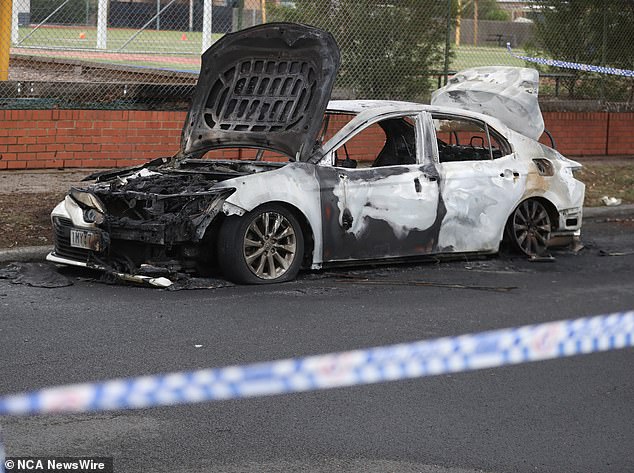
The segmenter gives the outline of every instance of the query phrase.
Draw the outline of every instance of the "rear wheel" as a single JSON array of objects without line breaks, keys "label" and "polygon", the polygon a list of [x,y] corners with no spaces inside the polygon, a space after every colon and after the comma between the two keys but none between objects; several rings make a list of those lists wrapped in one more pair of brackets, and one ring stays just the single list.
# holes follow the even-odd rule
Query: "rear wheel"
[{"label": "rear wheel", "polygon": [[547,246],[552,229],[551,219],[543,203],[535,199],[530,199],[521,203],[515,210],[508,221],[507,228],[507,235],[510,242],[514,249],[528,256],[541,256],[546,254],[547,250]]},{"label": "rear wheel", "polygon": [[270,204],[261,207],[241,217],[231,217],[226,220],[220,232],[218,256],[221,268],[225,275],[234,282],[252,284],[264,284],[288,281],[295,278],[302,263],[304,248],[304,241],[301,227],[296,217],[288,210],[280,205]]}]

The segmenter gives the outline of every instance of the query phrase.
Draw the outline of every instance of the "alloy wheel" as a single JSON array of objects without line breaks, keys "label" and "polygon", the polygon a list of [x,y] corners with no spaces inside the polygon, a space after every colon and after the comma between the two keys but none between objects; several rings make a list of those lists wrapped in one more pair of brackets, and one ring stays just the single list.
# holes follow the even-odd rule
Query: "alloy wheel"
[{"label": "alloy wheel", "polygon": [[296,257],[297,251],[297,237],[292,224],[285,216],[273,211],[266,211],[257,216],[248,227],[244,237],[243,252],[246,263],[251,272],[261,279],[276,279],[286,273]]},{"label": "alloy wheel", "polygon": [[520,205],[514,212],[512,222],[512,235],[517,246],[522,252],[529,256],[539,256],[544,254],[546,250],[551,231],[551,222],[547,211],[543,205],[537,200],[527,200]]}]

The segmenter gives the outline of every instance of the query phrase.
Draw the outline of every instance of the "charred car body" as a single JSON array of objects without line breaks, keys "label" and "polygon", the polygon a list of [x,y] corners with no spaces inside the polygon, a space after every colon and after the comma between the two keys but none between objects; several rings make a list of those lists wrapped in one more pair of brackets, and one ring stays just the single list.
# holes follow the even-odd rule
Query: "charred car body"
[{"label": "charred car body", "polygon": [[[245,283],[281,282],[294,278],[301,267],[317,268],[331,264],[474,252],[496,254],[504,237],[518,251],[530,257],[543,256],[551,242],[580,234],[584,185],[572,176],[580,165],[537,141],[544,129],[537,101],[537,72],[529,69],[498,67],[473,69],[457,75],[433,96],[432,105],[385,101],[328,101],[339,64],[339,52],[331,35],[315,28],[291,24],[267,24],[227,35],[204,53],[201,74],[182,135],[181,150],[173,158],[161,158],[133,168],[117,169],[87,177],[97,182],[81,189],[74,187],[52,213],[56,248],[47,258],[53,262],[99,268],[142,278],[154,268],[199,271],[220,268],[229,279]],[[203,157],[208,151],[229,148],[258,149],[253,160],[214,160]],[[289,157],[288,162],[266,162],[260,159],[266,150]]]}]

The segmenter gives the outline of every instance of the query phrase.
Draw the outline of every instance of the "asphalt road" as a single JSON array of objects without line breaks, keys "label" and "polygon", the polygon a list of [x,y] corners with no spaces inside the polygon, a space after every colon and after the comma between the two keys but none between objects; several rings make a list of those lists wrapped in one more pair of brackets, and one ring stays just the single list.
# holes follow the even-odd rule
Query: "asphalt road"
[{"label": "asphalt road", "polygon": [[[168,291],[103,284],[86,279],[87,273],[67,272],[75,284],[67,288],[41,289],[0,281],[0,394],[66,383],[237,364],[366,347],[634,309],[634,222],[627,221],[586,224],[582,253],[559,252],[555,263],[533,263],[520,259],[502,258],[348,270],[305,275],[297,282],[267,287],[228,287],[212,290]],[[566,359],[385,384],[245,400],[99,414],[16,418],[0,418],[7,455],[114,456],[115,472],[239,472],[243,471],[304,472],[634,472],[634,349]],[[405,281],[516,288],[507,292],[401,284]],[[350,279],[350,275],[368,279],[371,283]]]}]

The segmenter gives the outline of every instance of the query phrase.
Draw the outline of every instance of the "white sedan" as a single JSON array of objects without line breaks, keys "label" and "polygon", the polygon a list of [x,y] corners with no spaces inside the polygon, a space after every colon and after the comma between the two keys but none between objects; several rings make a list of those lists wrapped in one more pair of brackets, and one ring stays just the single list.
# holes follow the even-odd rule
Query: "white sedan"
[{"label": "white sedan", "polygon": [[[544,256],[550,244],[580,234],[584,186],[572,173],[581,166],[536,140],[544,130],[537,102],[537,71],[519,68],[482,68],[461,73],[435,94],[431,105],[389,101],[328,101],[339,64],[339,52],[330,34],[304,25],[268,24],[227,35],[204,53],[201,74],[183,132],[181,151],[172,158],[159,158],[145,165],[95,174],[96,183],[74,190],[52,211],[56,247],[47,259],[59,263],[92,267],[143,279],[161,268],[168,272],[221,270],[227,278],[240,283],[268,283],[292,280],[302,267],[317,269],[329,265],[467,253],[494,254],[503,240],[528,257]],[[253,153],[249,159],[214,159],[215,152]]]}]

